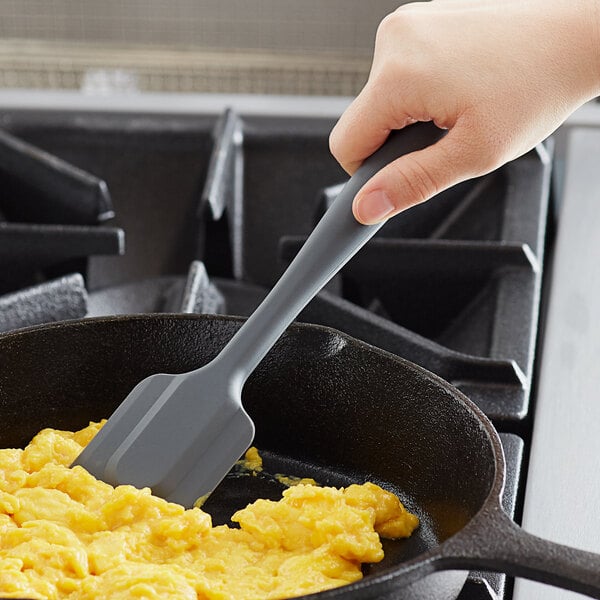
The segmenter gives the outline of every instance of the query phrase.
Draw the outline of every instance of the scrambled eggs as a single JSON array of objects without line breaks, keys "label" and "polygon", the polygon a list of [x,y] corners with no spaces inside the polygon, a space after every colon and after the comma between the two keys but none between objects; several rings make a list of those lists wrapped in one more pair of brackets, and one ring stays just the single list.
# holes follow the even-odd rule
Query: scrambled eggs
[{"label": "scrambled eggs", "polygon": [[361,579],[361,562],[378,562],[384,557],[378,534],[392,538],[409,536],[418,524],[418,518],[406,511],[396,496],[370,483],[339,489],[300,484],[285,490],[281,501],[258,500],[231,517],[241,528],[212,527],[210,516],[199,508],[187,509],[151,495],[150,490],[123,485],[116,488],[96,479],[80,467],[68,467],[102,425],[94,423],[77,433],[47,429],[40,432],[25,449],[0,449],[0,597],[83,600],[102,598],[204,600],[287,598],[335,587]]}]

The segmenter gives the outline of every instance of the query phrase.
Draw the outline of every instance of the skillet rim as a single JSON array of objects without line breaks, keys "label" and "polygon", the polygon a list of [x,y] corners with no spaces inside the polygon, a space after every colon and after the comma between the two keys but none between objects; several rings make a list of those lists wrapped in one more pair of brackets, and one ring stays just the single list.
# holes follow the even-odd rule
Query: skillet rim
[{"label": "skillet rim", "polygon": [[[434,565],[444,557],[444,547],[452,540],[455,544],[458,538],[467,537],[469,528],[492,507],[501,508],[501,499],[504,488],[506,467],[503,449],[498,433],[492,423],[479,407],[463,393],[450,383],[434,373],[404,358],[353,337],[332,327],[294,321],[287,329],[294,331],[320,331],[330,335],[334,334],[343,339],[345,343],[375,354],[386,360],[391,360],[428,378],[448,392],[474,415],[478,424],[485,432],[490,444],[494,461],[494,477],[489,491],[478,510],[460,530],[436,546],[417,556],[376,574],[367,576],[356,582],[320,592],[294,597],[298,600],[339,598],[350,594],[354,598],[360,592],[369,590],[369,596],[380,588],[383,593],[390,592],[390,587],[399,579],[410,574],[409,580],[399,585],[404,587],[420,580],[437,570]],[[243,316],[187,313],[140,313],[77,318],[29,326],[0,333],[0,346],[7,340],[16,339],[32,333],[61,329],[80,328],[97,323],[136,322],[167,320],[178,321],[223,321],[241,324],[247,320]]]}]

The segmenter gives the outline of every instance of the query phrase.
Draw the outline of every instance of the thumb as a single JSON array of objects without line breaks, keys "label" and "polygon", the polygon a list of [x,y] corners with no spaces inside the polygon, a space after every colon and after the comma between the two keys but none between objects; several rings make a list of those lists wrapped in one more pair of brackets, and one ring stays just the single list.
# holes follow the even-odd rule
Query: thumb
[{"label": "thumb", "polygon": [[447,188],[476,175],[482,174],[468,161],[464,151],[466,146],[459,141],[461,132],[455,127],[444,137],[433,145],[421,150],[403,156],[386,166],[370,179],[359,191],[353,202],[353,214],[358,221],[366,225],[376,224],[412,206],[423,202]]}]

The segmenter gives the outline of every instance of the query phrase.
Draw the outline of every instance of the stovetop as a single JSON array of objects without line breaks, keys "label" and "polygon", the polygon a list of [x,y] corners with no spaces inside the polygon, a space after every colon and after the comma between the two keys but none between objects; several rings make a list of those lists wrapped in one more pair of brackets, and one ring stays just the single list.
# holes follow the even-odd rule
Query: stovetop
[{"label": "stovetop", "polygon": [[[329,154],[327,139],[334,120],[316,117],[240,116],[228,109],[220,115],[130,114],[125,113],[17,111],[0,112],[0,331],[51,321],[107,314],[147,312],[198,312],[249,315],[290,261],[347,177]],[[505,509],[518,520],[523,493],[521,466],[527,456],[533,421],[530,406],[539,311],[553,147],[547,143],[491,174],[460,185],[390,221],[303,312],[299,320],[328,325],[422,365],[456,385],[485,411],[500,431],[508,464]],[[472,573],[460,600],[511,598],[511,583],[501,574]]]}]

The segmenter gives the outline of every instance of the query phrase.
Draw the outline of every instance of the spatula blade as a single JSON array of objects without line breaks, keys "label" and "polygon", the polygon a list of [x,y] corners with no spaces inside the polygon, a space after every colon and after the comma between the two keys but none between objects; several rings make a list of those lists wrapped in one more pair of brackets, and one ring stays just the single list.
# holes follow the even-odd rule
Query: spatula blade
[{"label": "spatula blade", "polygon": [[189,507],[193,506],[197,499],[211,493],[219,484],[252,443],[255,432],[254,424],[244,410],[241,409],[233,415],[220,435],[216,437],[212,444],[208,445],[205,452],[185,474],[178,484],[162,491],[158,490],[158,494],[170,501]]},{"label": "spatula blade", "polygon": [[102,428],[90,442],[74,462],[73,466],[80,465],[96,477],[106,481],[104,478],[106,465],[116,449],[127,436],[134,424],[138,423],[151,408],[158,398],[172,383],[176,376],[168,374],[156,374],[146,378],[138,383],[115,411]]},{"label": "spatula blade", "polygon": [[153,375],[136,386],[74,463],[82,466],[100,479],[113,485],[130,484],[139,488],[150,487],[154,494],[191,507],[196,499],[209,493],[214,489],[252,442],[254,435],[254,424],[242,407],[238,388],[227,384],[219,385],[220,380],[208,366],[195,372],[178,375]]}]

